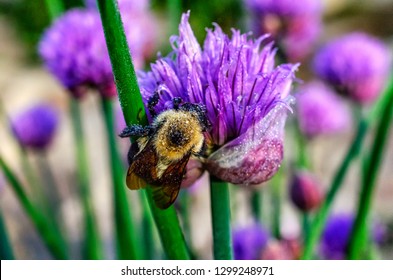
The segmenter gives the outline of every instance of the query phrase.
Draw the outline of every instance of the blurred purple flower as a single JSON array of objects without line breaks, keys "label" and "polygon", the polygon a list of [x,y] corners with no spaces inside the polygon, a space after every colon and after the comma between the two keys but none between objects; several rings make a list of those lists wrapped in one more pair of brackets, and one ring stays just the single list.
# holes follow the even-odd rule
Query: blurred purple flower
[{"label": "blurred purple flower", "polygon": [[[321,241],[320,248],[321,253],[324,258],[329,259],[345,259],[347,251],[347,248],[354,221],[354,216],[350,214],[337,214],[330,217],[325,226]],[[381,242],[383,238],[384,234],[384,228],[381,224],[373,223],[372,228],[372,240],[377,243]]]},{"label": "blurred purple flower", "polygon": [[351,33],[330,42],[317,53],[314,60],[314,69],[317,75],[331,84],[342,94],[346,95],[358,103],[365,104],[373,102],[378,97],[386,82],[391,63],[390,52],[383,42],[367,34],[359,33]]},{"label": "blurred purple flower", "polygon": [[307,137],[314,137],[320,135],[332,134],[342,132],[350,128],[351,120],[349,107],[331,90],[326,86],[320,82],[311,82],[301,87],[298,92],[299,93],[296,97],[297,102],[296,102],[299,124],[301,130]]},{"label": "blurred purple flower", "polygon": [[259,259],[260,254],[265,247],[267,243],[269,238],[269,234],[267,230],[260,224],[255,223],[244,227],[235,228],[233,231],[233,242],[234,258],[237,260],[255,260]]},{"label": "blurred purple flower", "polygon": [[204,164],[211,174],[223,180],[237,184],[258,184],[271,178],[278,169],[283,157],[283,128],[292,98],[289,93],[297,65],[284,64],[274,68],[274,58],[275,52],[272,48],[272,43],[265,45],[266,36],[256,40],[250,39],[248,35],[233,29],[231,38],[224,34],[217,24],[213,30],[209,30],[202,49],[195,38],[188,21],[189,13],[183,15],[179,28],[180,36],[171,38],[174,52],[152,64],[152,71],[145,73],[140,72],[139,79],[142,94],[146,103],[156,90],[160,93],[160,100],[156,107],[158,113],[171,107],[173,97],[181,97],[185,102],[200,103],[206,106],[208,118],[213,127],[206,135],[209,156]]},{"label": "blurred purple flower", "polygon": [[[97,89],[106,97],[110,98],[117,95],[113,79],[112,70],[102,26],[100,16],[97,9],[74,9],[67,12],[55,21],[55,22],[44,34],[39,45],[39,53],[50,72],[57,77],[64,86],[70,90],[76,98],[83,96],[89,86],[90,87]],[[152,50],[153,40],[155,36],[152,25],[154,21],[148,13],[137,10],[134,11],[125,1],[120,1],[125,3],[120,6],[126,34],[136,68],[141,68],[143,65],[144,57]]]},{"label": "blurred purple flower", "polygon": [[13,132],[17,140],[18,140],[22,147],[38,150],[43,150],[48,147],[53,139],[58,126],[58,115],[54,108],[48,105],[43,104],[39,105],[36,105],[11,117],[10,124]]},{"label": "blurred purple flower", "polygon": [[302,211],[307,212],[312,210],[319,206],[322,200],[321,188],[320,184],[313,174],[307,171],[301,170],[303,171],[297,171],[293,176],[292,180],[290,184],[290,196],[291,200],[296,207]]},{"label": "blurred purple flower", "polygon": [[252,23],[254,31],[258,34],[270,33],[273,37],[281,46],[285,54],[290,61],[297,61],[302,59],[310,52],[320,33],[322,19],[322,5],[320,0],[305,0],[301,1],[285,0],[245,0],[248,7],[253,14]]}]

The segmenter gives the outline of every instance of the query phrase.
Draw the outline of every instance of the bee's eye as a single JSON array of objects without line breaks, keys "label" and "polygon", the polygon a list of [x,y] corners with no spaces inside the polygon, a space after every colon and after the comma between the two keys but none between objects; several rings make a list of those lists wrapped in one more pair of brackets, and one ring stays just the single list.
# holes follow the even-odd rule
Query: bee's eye
[{"label": "bee's eye", "polygon": [[174,146],[179,146],[184,145],[187,143],[187,139],[182,131],[177,129],[173,129],[175,130],[171,130],[168,136],[168,139],[170,143]]}]

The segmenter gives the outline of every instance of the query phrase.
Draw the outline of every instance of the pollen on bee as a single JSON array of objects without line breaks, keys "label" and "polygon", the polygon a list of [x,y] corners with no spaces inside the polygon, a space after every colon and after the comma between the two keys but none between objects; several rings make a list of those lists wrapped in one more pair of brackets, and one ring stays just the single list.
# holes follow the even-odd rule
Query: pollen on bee
[{"label": "pollen on bee", "polygon": [[157,118],[156,125],[159,129],[157,130],[155,143],[157,152],[163,157],[172,160],[178,160],[185,156],[185,154],[190,153],[195,147],[200,146],[200,142],[203,141],[202,129],[200,124],[194,115],[188,112],[170,110],[163,113]]}]

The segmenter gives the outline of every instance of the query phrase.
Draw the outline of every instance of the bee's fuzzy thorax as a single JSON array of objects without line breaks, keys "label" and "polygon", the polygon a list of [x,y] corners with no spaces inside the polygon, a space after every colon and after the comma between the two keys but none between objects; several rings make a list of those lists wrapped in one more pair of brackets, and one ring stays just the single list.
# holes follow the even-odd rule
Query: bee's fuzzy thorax
[{"label": "bee's fuzzy thorax", "polygon": [[203,129],[197,117],[191,112],[180,110],[176,110],[169,110],[162,113],[157,117],[153,123],[153,128],[157,131],[154,140],[155,148],[158,154],[163,158],[169,161],[179,160],[187,154],[190,153],[197,154],[202,148],[204,139],[202,134]]}]

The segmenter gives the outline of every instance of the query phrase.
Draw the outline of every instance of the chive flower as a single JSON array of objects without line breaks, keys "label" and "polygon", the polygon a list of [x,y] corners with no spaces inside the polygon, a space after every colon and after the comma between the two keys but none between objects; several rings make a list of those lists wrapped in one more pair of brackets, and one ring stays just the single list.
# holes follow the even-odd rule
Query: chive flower
[{"label": "chive flower", "polygon": [[252,15],[252,26],[254,31],[258,34],[270,33],[280,46],[287,59],[291,61],[297,61],[303,59],[312,49],[320,33],[322,24],[322,5],[320,0],[305,0],[301,1],[285,0],[245,0],[246,4]]},{"label": "chive flower", "polygon": [[290,196],[292,202],[299,210],[304,212],[308,212],[314,209],[319,206],[322,200],[322,196],[320,183],[315,176],[311,173],[304,170],[295,172],[291,181],[289,190]]},{"label": "chive flower", "polygon": [[[108,53],[100,16],[98,10],[94,8],[88,9],[73,9],[68,11],[60,17],[46,30],[41,39],[39,46],[39,53],[47,69],[71,92],[74,97],[79,98],[83,96],[89,88],[97,89],[104,97],[110,98],[116,96],[117,93],[113,77],[111,64]],[[141,68],[145,57],[152,51],[153,40],[155,36],[153,32],[145,30],[153,30],[151,16],[139,10],[134,10],[124,1],[120,1],[123,3],[120,7],[125,29],[126,35],[134,60],[135,68]]]},{"label": "chive flower", "polygon": [[296,103],[297,115],[299,123],[299,127],[303,134],[310,138],[311,138],[321,135],[328,135],[343,132],[349,129],[351,124],[351,120],[350,109],[336,93],[321,82],[314,81],[300,87],[296,96]]},{"label": "chive flower", "polygon": [[[330,217],[325,226],[320,245],[320,252],[323,257],[327,259],[345,259],[347,253],[347,249],[349,244],[349,240],[353,225],[355,219],[353,215],[349,214],[336,214]],[[372,228],[371,238],[373,243],[379,243],[383,240],[384,236],[384,228],[381,224],[373,223]]]},{"label": "chive flower", "polygon": [[391,62],[390,52],[383,42],[372,36],[364,33],[356,32],[345,35],[326,44],[316,55],[314,59],[314,70],[317,75],[336,88],[337,91],[358,103],[363,104],[371,103],[378,97],[386,83],[390,68]]},{"label": "chive flower", "polygon": [[35,105],[23,111],[19,112],[10,118],[10,124],[13,134],[23,148],[43,151],[49,147],[54,137],[58,127],[58,114],[54,108],[46,104],[42,104],[38,105]]},{"label": "chive flower", "polygon": [[178,36],[171,38],[173,51],[167,56],[160,58],[151,65],[151,71],[139,73],[139,81],[143,97],[146,103],[156,91],[160,94],[160,98],[155,108],[158,113],[171,108],[173,97],[181,97],[184,102],[198,103],[206,106],[207,116],[213,127],[205,134],[207,150],[207,157],[203,165],[213,175],[222,180],[236,184],[258,184],[271,178],[277,171],[283,158],[283,129],[290,104],[293,98],[290,94],[291,85],[298,65],[284,64],[275,67],[274,60],[276,51],[273,47],[273,43],[267,43],[267,35],[253,40],[248,34],[242,34],[237,30],[232,30],[232,37],[226,36],[218,25],[208,31],[202,48],[198,43],[188,22],[189,12],[182,16]]},{"label": "chive flower", "polygon": [[244,227],[240,227],[234,228],[233,233],[233,242],[234,258],[237,260],[258,260],[261,253],[267,244],[270,237],[268,232],[262,225],[257,223],[252,224]]}]

